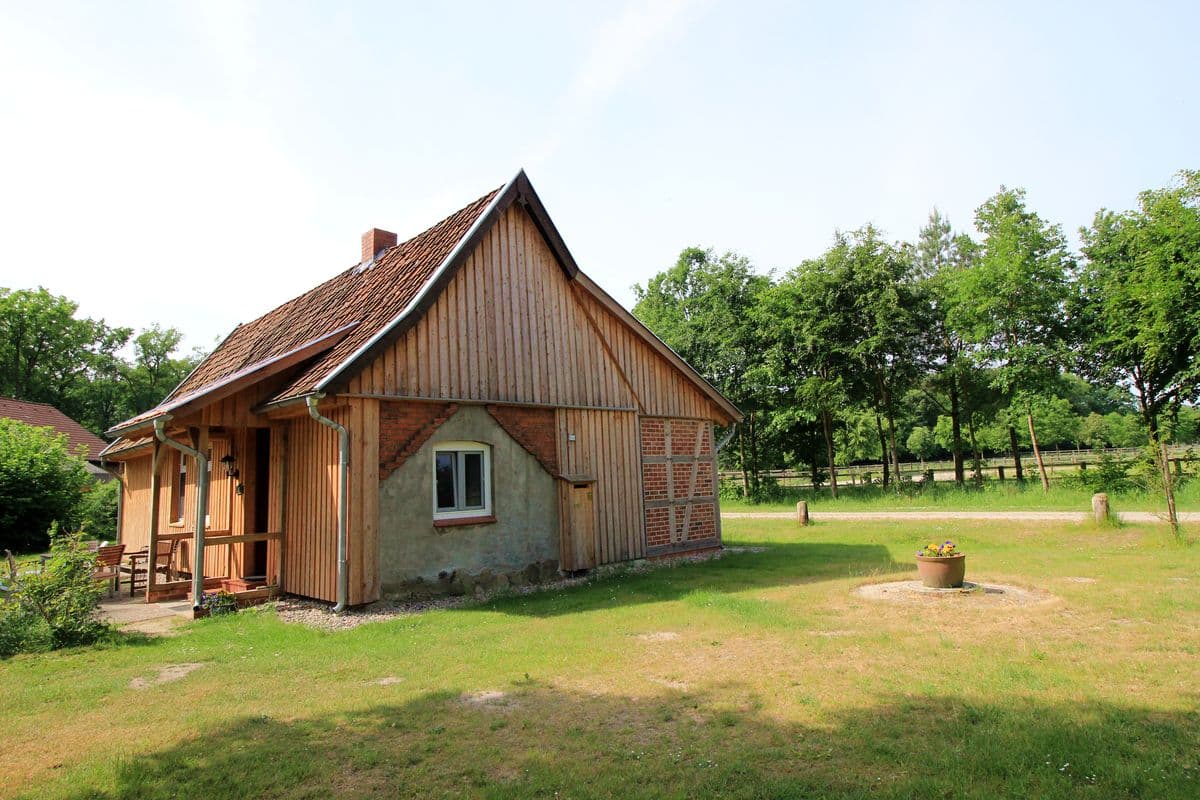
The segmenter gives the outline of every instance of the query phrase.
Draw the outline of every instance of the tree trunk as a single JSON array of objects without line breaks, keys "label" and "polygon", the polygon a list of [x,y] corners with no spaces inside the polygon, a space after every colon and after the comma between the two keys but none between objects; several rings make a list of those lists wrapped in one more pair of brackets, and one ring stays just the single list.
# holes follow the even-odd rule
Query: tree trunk
[{"label": "tree trunk", "polygon": [[811,485],[815,492],[819,484],[819,464],[817,460],[816,453],[814,453],[811,462]]},{"label": "tree trunk", "polygon": [[1019,449],[1019,444],[1016,431],[1014,426],[1009,423],[1008,428],[1010,441],[1010,445],[1014,463],[1016,478],[1019,482],[1024,480],[1024,474]]},{"label": "tree trunk", "polygon": [[751,411],[749,415],[750,427],[750,467],[751,487],[757,496],[760,489],[759,462],[757,444],[757,428],[755,412]]},{"label": "tree trunk", "polygon": [[1171,472],[1166,443],[1160,442],[1157,454],[1161,465],[1163,485],[1167,508],[1168,520],[1174,534],[1178,539],[1180,531],[1173,487],[1173,477]]},{"label": "tree trunk", "polygon": [[822,411],[822,423],[826,445],[826,450],[829,474],[831,497],[835,499],[838,497],[838,490],[833,437],[832,423],[830,415],[827,411]]},{"label": "tree trunk", "polygon": [[885,489],[890,485],[890,476],[887,441],[880,416],[878,412],[875,415],[879,440],[881,450],[882,472],[882,482]]},{"label": "tree trunk", "polygon": [[965,473],[962,442],[961,419],[960,399],[956,380],[952,376],[950,387],[950,395],[952,430],[952,453],[954,465],[954,472],[956,485],[963,486],[965,482]]},{"label": "tree trunk", "polygon": [[1044,493],[1048,493],[1050,488],[1047,473],[1037,440],[1033,413],[1031,408],[1027,408],[1027,421],[1031,439],[1031,443],[1033,451],[1037,464]]},{"label": "tree trunk", "polygon": [[750,494],[748,470],[746,457],[745,436],[744,424],[739,423],[738,428],[739,450],[739,458],[742,475],[743,491],[743,498],[749,498]]},{"label": "tree trunk", "polygon": [[901,474],[899,454],[896,438],[896,430],[893,407],[891,401],[890,393],[887,397],[887,407],[888,429],[892,460],[893,475],[896,487],[899,489],[901,482]]},{"label": "tree trunk", "polygon": [[1157,414],[1144,413],[1148,429],[1150,442],[1154,450],[1155,460],[1160,472],[1167,509],[1168,520],[1174,534],[1177,538],[1180,532],[1173,488],[1173,477],[1171,473],[1166,444],[1161,441],[1158,423]]},{"label": "tree trunk", "polygon": [[973,478],[978,488],[983,486],[982,466],[983,457],[978,445],[975,429],[972,416],[968,416],[968,428],[972,451],[974,455],[973,464]]}]

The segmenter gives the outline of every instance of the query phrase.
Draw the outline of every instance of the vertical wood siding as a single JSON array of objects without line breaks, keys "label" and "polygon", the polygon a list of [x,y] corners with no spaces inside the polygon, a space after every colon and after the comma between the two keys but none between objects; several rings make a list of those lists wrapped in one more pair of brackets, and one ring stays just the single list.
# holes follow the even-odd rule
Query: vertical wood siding
[{"label": "vertical wood siding", "polygon": [[[307,417],[301,417],[289,421],[286,464],[287,476],[287,510],[284,576],[284,591],[330,602],[336,600],[336,547],[338,468],[338,438],[335,431]],[[350,406],[321,412],[342,425],[352,425]]]},{"label": "vertical wood siding", "polygon": [[369,366],[349,381],[348,392],[435,398],[439,397],[633,409],[632,395],[575,299],[575,292],[525,210],[514,206],[501,217],[423,317]]},{"label": "vertical wood siding", "polygon": [[638,558],[644,556],[644,538],[642,530],[640,463],[638,443],[638,419],[636,413],[570,409],[557,409],[556,419],[559,466],[567,477],[587,476],[596,480],[593,506],[595,519],[596,561],[601,564]]}]

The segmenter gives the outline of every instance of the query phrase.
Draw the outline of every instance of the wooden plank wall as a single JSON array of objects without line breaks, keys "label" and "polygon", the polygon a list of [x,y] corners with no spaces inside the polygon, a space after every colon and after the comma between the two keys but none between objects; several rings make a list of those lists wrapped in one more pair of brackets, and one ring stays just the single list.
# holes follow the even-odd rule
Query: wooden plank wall
[{"label": "wooden plank wall", "polygon": [[625,323],[617,318],[592,296],[581,290],[576,294],[589,319],[607,344],[613,358],[638,399],[642,413],[647,415],[707,419],[724,416],[698,388],[672,364],[663,358]]},{"label": "wooden plank wall", "polygon": [[348,384],[348,392],[434,398],[438,397],[632,409],[633,397],[581,311],[568,280],[526,212],[514,205],[488,233],[426,315]]},{"label": "wooden plank wall", "polygon": [[[572,409],[557,409],[556,415],[559,468],[566,476],[587,476],[595,479],[594,508],[597,564],[601,564],[644,557],[644,544],[640,473],[640,450],[638,442],[638,418],[636,413]],[[570,434],[575,434],[575,441],[570,441]]]},{"label": "wooden plank wall", "polygon": [[[287,514],[283,589],[288,592],[331,602],[336,599],[336,552],[338,465],[338,438],[335,431],[307,417],[298,417],[289,421],[287,456]],[[323,414],[343,425],[352,425],[350,405],[322,411]]]},{"label": "wooden plank wall", "polygon": [[152,472],[152,455],[146,455],[126,461],[122,484],[121,513],[119,521],[119,541],[125,545],[127,552],[147,547],[149,537],[150,487]]},{"label": "wooden plank wall", "polygon": [[[286,531],[285,488],[287,484],[285,475],[287,451],[289,440],[289,425],[285,423],[275,423],[271,425],[270,442],[270,459],[269,474],[270,478],[269,495],[268,528],[272,531]],[[279,582],[279,572],[280,556],[282,545],[279,540],[268,541],[268,557],[267,580],[270,585]]]}]

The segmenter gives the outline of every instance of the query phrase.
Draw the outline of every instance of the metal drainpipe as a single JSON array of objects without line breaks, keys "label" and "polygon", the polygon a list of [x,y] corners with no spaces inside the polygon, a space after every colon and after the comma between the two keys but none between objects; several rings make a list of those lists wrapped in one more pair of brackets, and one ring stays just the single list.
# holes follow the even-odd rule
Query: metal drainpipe
[{"label": "metal drainpipe", "polygon": [[209,477],[207,456],[199,451],[167,437],[165,433],[165,425],[172,418],[168,415],[154,419],[153,425],[156,438],[161,442],[195,459],[198,471],[197,486],[197,504],[192,575],[193,609],[201,608],[204,589],[204,579],[203,575],[206,519]]},{"label": "metal drainpipe", "polygon": [[336,430],[339,436],[339,473],[337,539],[337,602],[333,609],[334,613],[341,613],[346,607],[348,603],[347,523],[348,517],[348,475],[350,443],[348,430],[342,425],[320,414],[317,407],[322,395],[308,395],[306,401],[310,416],[319,423]]}]

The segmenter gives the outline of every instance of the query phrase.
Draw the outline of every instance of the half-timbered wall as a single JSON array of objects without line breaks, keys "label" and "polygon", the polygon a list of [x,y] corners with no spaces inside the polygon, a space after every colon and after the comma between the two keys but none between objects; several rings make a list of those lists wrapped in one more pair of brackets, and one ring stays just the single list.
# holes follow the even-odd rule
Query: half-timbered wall
[{"label": "half-timbered wall", "polygon": [[646,417],[641,419],[641,461],[647,554],[656,555],[715,545],[720,541],[719,515],[717,501],[716,466],[711,423],[703,420]]}]

